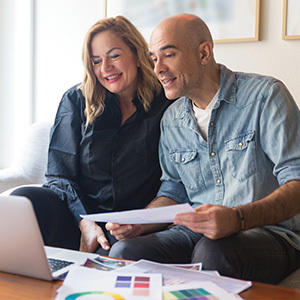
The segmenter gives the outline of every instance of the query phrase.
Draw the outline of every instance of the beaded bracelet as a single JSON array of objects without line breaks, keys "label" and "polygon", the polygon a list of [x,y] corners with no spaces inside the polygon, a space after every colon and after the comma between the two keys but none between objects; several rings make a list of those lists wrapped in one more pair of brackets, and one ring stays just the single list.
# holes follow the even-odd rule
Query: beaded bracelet
[{"label": "beaded bracelet", "polygon": [[238,215],[238,216],[240,220],[240,229],[238,233],[242,232],[243,230],[244,232],[245,227],[244,216],[242,211],[240,207],[238,206],[234,207],[236,208]]}]

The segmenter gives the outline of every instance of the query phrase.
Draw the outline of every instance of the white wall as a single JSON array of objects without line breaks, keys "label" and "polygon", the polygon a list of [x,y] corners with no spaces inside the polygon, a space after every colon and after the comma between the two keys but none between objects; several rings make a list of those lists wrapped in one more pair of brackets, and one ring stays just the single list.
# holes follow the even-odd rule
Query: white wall
[{"label": "white wall", "polygon": [[53,121],[58,104],[63,94],[67,89],[81,81],[83,76],[83,69],[81,59],[82,46],[86,32],[95,22],[104,17],[104,0],[0,0],[0,129],[0,169],[8,167],[19,152],[24,139],[27,128],[32,122],[41,121]]},{"label": "white wall", "polygon": [[34,99],[35,103],[34,112],[34,117],[35,121],[53,121],[57,108],[59,102],[64,92],[72,86],[82,81],[84,71],[81,58],[82,46],[87,31],[94,23],[104,17],[104,6],[103,1],[99,0],[35,0],[35,34],[34,53],[35,57],[34,76],[35,83],[34,88]]},{"label": "white wall", "polygon": [[[300,40],[282,40],[282,33],[283,7],[283,0],[261,0],[261,20],[260,25],[261,40],[257,42],[222,44],[215,44],[215,57],[217,62],[222,63],[233,70],[258,73],[273,76],[283,81],[294,97],[300,108]],[[300,11],[299,16],[300,19]]]},{"label": "white wall", "polygon": [[11,132],[13,129],[14,120],[13,107],[13,102],[14,92],[11,83],[14,79],[14,59],[13,55],[14,49],[14,38],[13,34],[14,30],[14,2],[12,1],[0,0],[0,161],[1,159],[0,168],[3,165],[5,160],[12,161],[11,146],[5,142],[10,140]]},{"label": "white wall", "polygon": [[[53,120],[58,104],[63,92],[73,85],[82,80],[83,70],[81,60],[81,50],[84,36],[88,28],[97,20],[104,16],[102,0],[0,0],[0,123],[0,169],[10,165],[18,148],[17,143],[24,130],[25,125],[29,122],[30,116],[25,116],[25,121],[18,120],[21,113],[28,114],[22,110],[16,111],[15,107],[20,108],[22,103],[27,96],[23,99],[21,96],[16,97],[16,90],[18,95],[22,95],[18,89],[20,82],[16,82],[14,71],[20,72],[19,78],[24,77],[22,64],[14,66],[16,61],[14,57],[16,41],[14,35],[16,24],[15,20],[16,12],[15,5],[20,1],[32,2],[35,8],[34,57],[35,62],[33,72],[34,84],[35,88],[32,92],[34,97],[30,99],[34,104],[31,119],[35,121]],[[252,72],[275,76],[284,82],[300,107],[300,87],[299,83],[300,73],[300,40],[282,41],[283,0],[261,0],[261,41],[257,42],[222,44],[215,44],[215,56],[217,61],[226,65],[233,70]],[[20,137],[15,137],[14,133],[18,133]]]}]

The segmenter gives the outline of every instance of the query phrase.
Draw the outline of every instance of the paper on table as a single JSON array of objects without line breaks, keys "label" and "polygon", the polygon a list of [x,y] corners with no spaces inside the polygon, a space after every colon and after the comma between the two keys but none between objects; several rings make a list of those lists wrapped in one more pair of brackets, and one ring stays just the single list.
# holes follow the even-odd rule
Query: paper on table
[{"label": "paper on table", "polygon": [[[130,265],[117,270],[120,272],[139,273],[143,272],[148,274],[153,273],[163,274],[163,285],[166,286],[183,284],[188,283],[198,283],[201,281],[208,281],[212,282],[220,287],[224,289],[228,292],[237,294],[248,288],[252,285],[251,281],[246,281],[228,277],[222,276],[218,276],[206,273],[199,271],[197,272],[186,269],[181,269],[150,261],[144,260],[140,260]],[[110,272],[116,272],[114,270]]]},{"label": "paper on table", "polygon": [[110,222],[122,224],[136,224],[159,223],[172,223],[174,219],[177,214],[181,213],[196,212],[190,205],[186,203],[187,204],[181,204],[161,207],[145,209],[139,209],[119,212],[103,213],[83,215],[80,215],[82,218],[97,222]]}]

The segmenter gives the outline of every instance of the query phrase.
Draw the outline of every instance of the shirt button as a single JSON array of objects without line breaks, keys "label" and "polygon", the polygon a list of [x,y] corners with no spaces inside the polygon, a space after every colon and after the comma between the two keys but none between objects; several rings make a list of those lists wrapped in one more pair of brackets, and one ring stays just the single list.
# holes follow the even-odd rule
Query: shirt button
[{"label": "shirt button", "polygon": [[211,156],[215,156],[215,152],[211,152]]},{"label": "shirt button", "polygon": [[238,144],[241,148],[243,145],[243,143],[241,142]]},{"label": "shirt button", "polygon": [[221,182],[221,180],[219,178],[217,181],[217,184],[220,184]]}]

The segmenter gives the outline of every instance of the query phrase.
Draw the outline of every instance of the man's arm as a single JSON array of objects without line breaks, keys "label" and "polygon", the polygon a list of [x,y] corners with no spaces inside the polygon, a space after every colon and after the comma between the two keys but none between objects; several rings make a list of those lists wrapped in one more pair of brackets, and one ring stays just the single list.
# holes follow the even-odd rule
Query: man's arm
[{"label": "man's arm", "polygon": [[[122,225],[115,223],[108,222],[106,225],[106,229],[110,231],[111,234],[115,236],[117,240],[121,240],[123,239],[130,238],[142,235],[142,234],[149,233],[161,230],[166,228],[170,225],[165,223],[161,224],[142,224],[126,225]],[[156,198],[150,202],[148,206],[145,208],[152,208],[165,206],[178,204],[179,203],[167,197],[165,197],[161,196]]]},{"label": "man's arm", "polygon": [[268,196],[259,201],[254,202],[241,207],[244,215],[245,221],[245,229],[249,229],[255,227],[260,227],[266,225],[275,224],[281,222],[290,218],[299,213],[300,213],[300,180],[293,180],[281,186]]},{"label": "man's arm", "polygon": [[[244,221],[244,230],[278,223],[288,219],[297,214],[300,213],[300,181],[294,180],[283,185],[266,197],[262,199],[239,207],[243,215]],[[236,208],[231,208],[218,205],[205,204],[196,208],[196,213],[178,214],[174,220],[174,224],[184,225],[196,232],[202,233],[209,238],[214,239],[223,238],[240,231],[241,227],[241,219]]]}]

